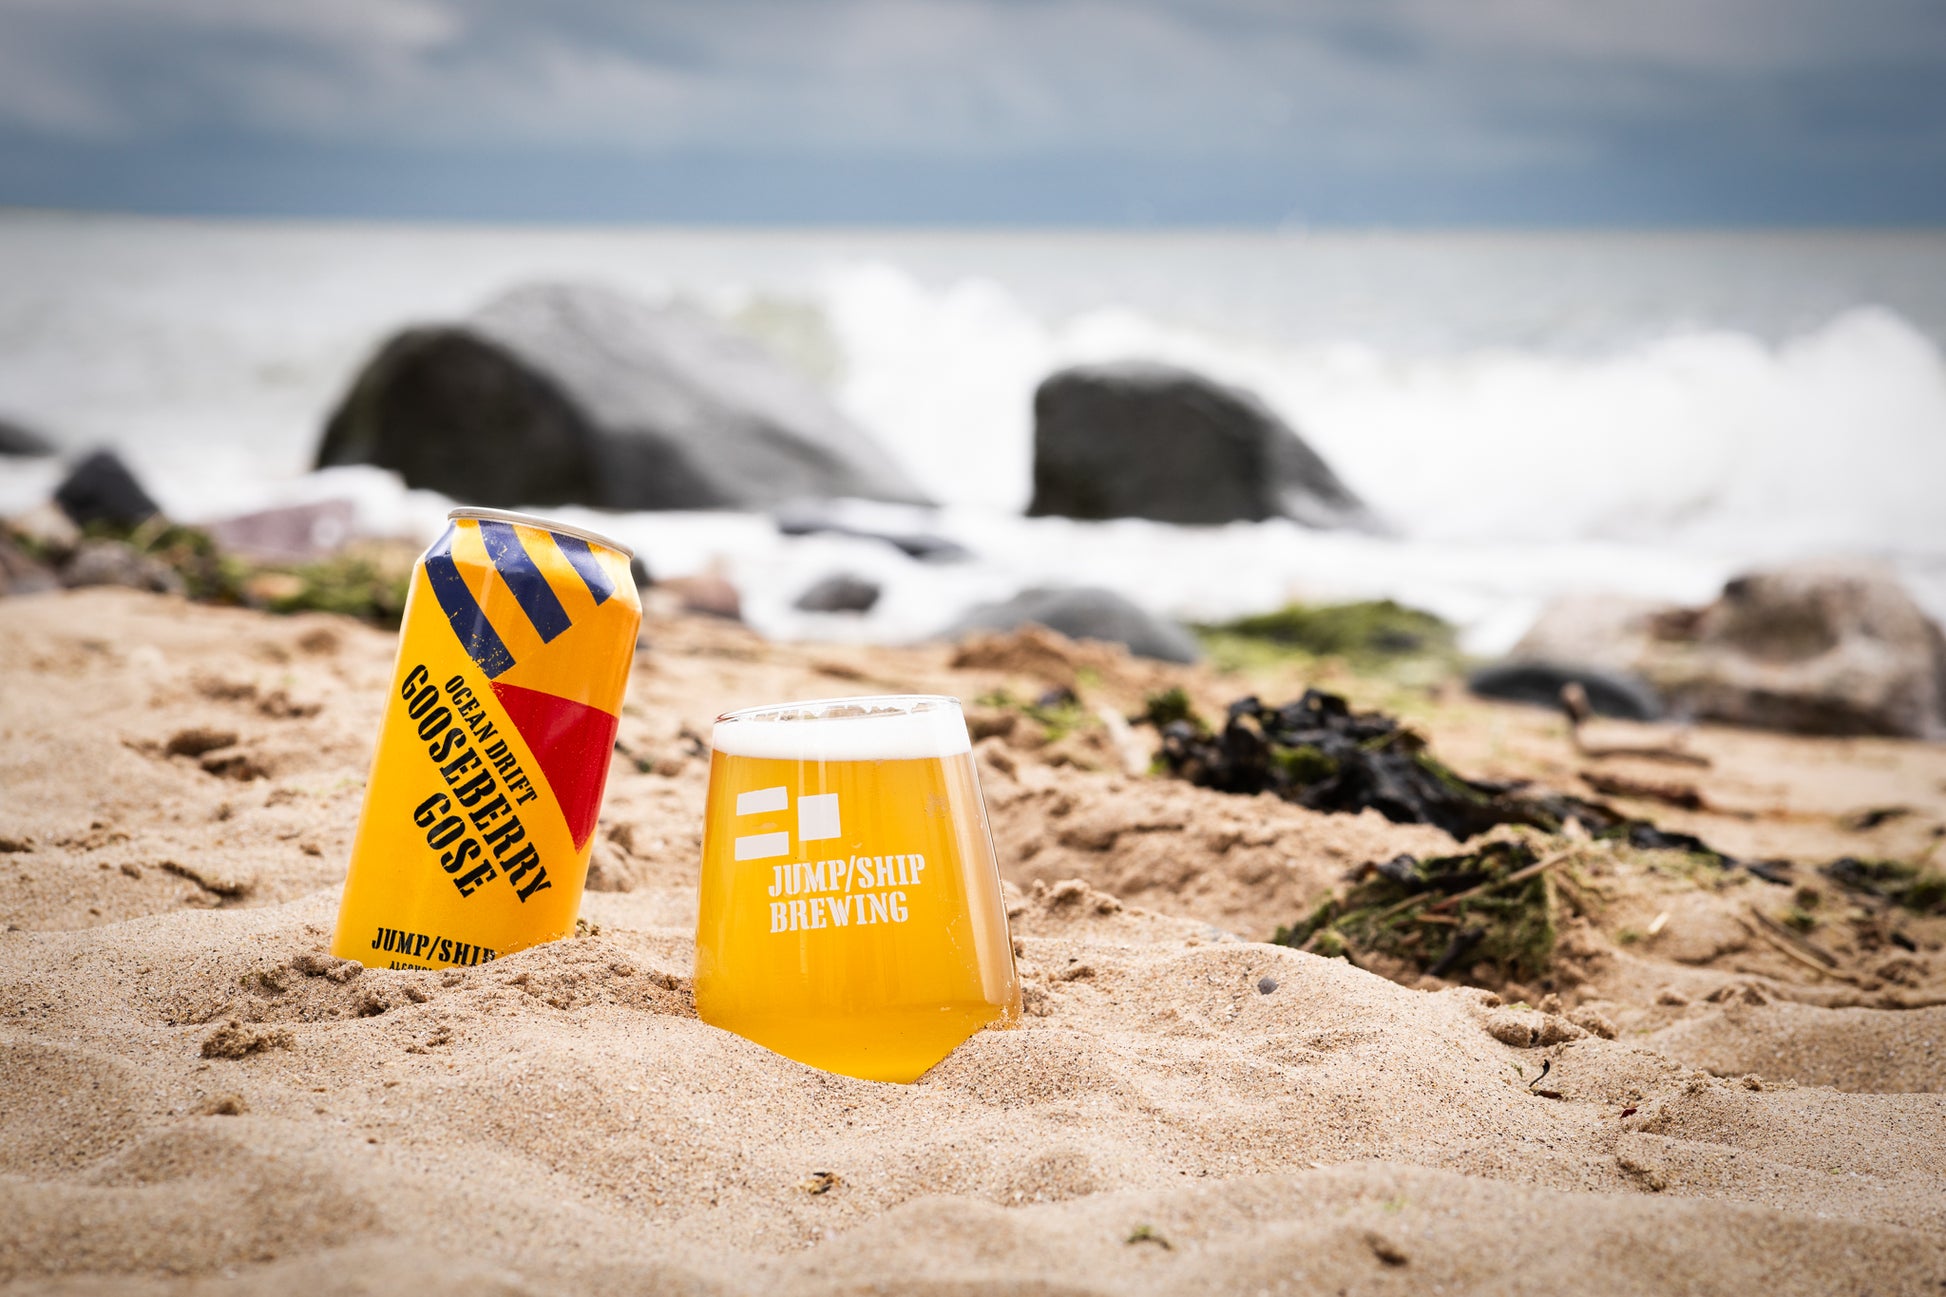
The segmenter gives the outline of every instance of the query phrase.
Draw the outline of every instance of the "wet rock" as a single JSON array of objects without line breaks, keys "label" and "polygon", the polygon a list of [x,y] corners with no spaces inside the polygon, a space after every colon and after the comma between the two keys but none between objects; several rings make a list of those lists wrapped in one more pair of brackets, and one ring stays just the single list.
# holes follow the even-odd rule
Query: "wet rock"
[{"label": "wet rock", "polygon": [[666,579],[656,584],[657,589],[676,599],[682,611],[741,622],[740,596],[736,587],[724,577],[712,573]]},{"label": "wet rock", "polygon": [[159,507],[120,458],[111,451],[98,449],[80,461],[56,490],[54,500],[73,522],[84,527],[96,523],[129,530],[158,513]]},{"label": "wet rock", "polygon": [[57,452],[51,443],[32,431],[15,423],[0,418],[0,457],[39,457],[50,456]]},{"label": "wet rock", "polygon": [[955,640],[980,631],[1008,631],[1029,624],[1047,627],[1072,639],[1120,643],[1136,656],[1187,664],[1199,660],[1202,652],[1193,635],[1176,623],[1152,613],[1113,591],[1097,588],[1031,588],[1007,601],[976,607],[956,621],[943,636]]},{"label": "wet rock", "polygon": [[329,500],[253,512],[206,524],[203,528],[223,549],[247,558],[269,561],[302,562],[335,552],[349,539],[357,510],[350,500]]},{"label": "wet rock", "polygon": [[1579,683],[1596,715],[1650,722],[1663,716],[1663,705],[1653,688],[1643,680],[1623,672],[1545,662],[1505,662],[1481,668],[1468,675],[1468,688],[1478,696],[1559,709],[1562,687]]},{"label": "wet rock", "polygon": [[955,541],[921,532],[908,532],[860,526],[839,521],[815,512],[800,509],[783,512],[775,520],[780,534],[791,536],[825,534],[880,541],[918,561],[943,563],[967,561],[973,553]]},{"label": "wet rock", "polygon": [[1090,519],[1139,517],[1184,524],[1212,524],[1283,517],[1314,527],[1382,530],[1372,512],[1338,478],[1321,457],[1252,393],[1218,384],[1186,370],[1145,362],[1067,368],[1044,380],[1035,395],[1034,494],[1027,513]]},{"label": "wet rock", "polygon": [[620,509],[772,508],[792,501],[844,497],[923,504],[923,496],[873,443],[813,387],[760,349],[690,308],[649,304],[594,285],[538,285],[514,291],[461,325],[416,328],[394,336],[366,366],[327,424],[317,465],[372,463],[398,471],[408,483],[488,506],[573,503]]},{"label": "wet rock", "polygon": [[34,551],[52,561],[57,561],[71,552],[82,540],[82,533],[66,513],[50,500],[6,519],[4,528]]},{"label": "wet rock", "polygon": [[1675,713],[1699,719],[1816,735],[1933,736],[1946,729],[1946,640],[1889,570],[1867,563],[1813,562],[1743,575],[1727,583],[1718,600],[1700,609],[1583,597],[1551,606],[1515,648],[1512,659],[1624,672],[1649,681]]},{"label": "wet rock", "polygon": [[53,569],[41,562],[26,550],[10,535],[0,531],[0,597],[32,594],[60,588],[60,583]]},{"label": "wet rock", "polygon": [[794,609],[810,612],[862,614],[870,611],[880,598],[881,588],[877,583],[848,573],[839,573],[822,579],[803,592],[793,604]]},{"label": "wet rock", "polygon": [[67,587],[120,586],[157,593],[182,595],[188,590],[183,577],[167,564],[125,542],[109,540],[88,540],[80,545],[59,570],[60,583]]},{"label": "wet rock", "polygon": [[1917,737],[1936,735],[1946,726],[1946,640],[1889,571],[1866,566],[1808,565],[1735,578],[1698,620],[1696,640],[1702,651],[1699,669],[1680,694],[1698,715],[1740,724],[1812,734],[1881,734]]}]

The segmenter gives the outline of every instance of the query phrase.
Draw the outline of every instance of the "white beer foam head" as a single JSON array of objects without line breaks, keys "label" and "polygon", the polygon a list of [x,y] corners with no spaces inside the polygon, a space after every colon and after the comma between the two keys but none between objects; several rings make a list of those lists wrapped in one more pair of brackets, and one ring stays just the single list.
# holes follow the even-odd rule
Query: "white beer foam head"
[{"label": "white beer foam head", "polygon": [[788,760],[879,760],[945,757],[970,751],[969,736],[958,701],[949,697],[895,697],[888,696],[820,700],[746,709],[718,718],[712,733],[712,746],[727,755]]}]

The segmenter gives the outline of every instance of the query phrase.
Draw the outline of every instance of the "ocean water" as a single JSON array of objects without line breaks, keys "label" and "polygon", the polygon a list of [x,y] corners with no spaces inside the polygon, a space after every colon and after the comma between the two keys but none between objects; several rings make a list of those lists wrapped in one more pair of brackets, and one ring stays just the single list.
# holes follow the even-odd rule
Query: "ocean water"
[{"label": "ocean water", "polygon": [[[117,446],[174,516],[194,522],[279,502],[342,496],[357,500],[361,530],[425,537],[449,503],[371,470],[306,471],[326,415],[365,357],[396,327],[461,316],[507,287],[542,279],[585,279],[705,306],[811,375],[943,504],[926,514],[857,506],[859,519],[953,536],[978,556],[963,565],[916,564],[876,541],[783,537],[764,516],[566,513],[635,543],[658,574],[716,570],[739,584],[753,625],[776,636],[889,641],[928,635],[969,603],[1049,581],[1106,584],[1177,616],[1209,620],[1304,600],[1390,595],[1453,617],[1476,652],[1506,648],[1551,596],[1589,590],[1700,602],[1740,568],[1799,557],[1860,554],[1889,562],[1936,616],[1946,613],[1946,233],[1449,234],[1274,232],[1122,233],[561,229],[208,222],[0,213],[0,412],[69,449]],[[1209,528],[1028,518],[1033,386],[1061,364],[1127,356],[1173,361],[1257,390],[1397,529],[1384,540],[1268,523]],[[881,581],[886,596],[864,619],[794,613],[789,603],[817,578],[844,569]],[[0,511],[43,499],[59,468],[0,460]]]}]

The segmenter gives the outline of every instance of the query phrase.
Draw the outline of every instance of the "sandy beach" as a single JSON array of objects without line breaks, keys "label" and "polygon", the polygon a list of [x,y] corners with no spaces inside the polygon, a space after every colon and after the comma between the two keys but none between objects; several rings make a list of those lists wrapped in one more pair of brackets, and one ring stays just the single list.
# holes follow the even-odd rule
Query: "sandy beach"
[{"label": "sandy beach", "polygon": [[[1444,833],[1130,774],[1153,734],[1105,727],[1050,742],[1026,719],[972,710],[1027,1005],[1020,1028],[977,1035],[915,1086],[880,1085],[817,1073],[697,1021],[689,991],[707,725],[719,710],[763,701],[894,689],[1023,696],[1080,678],[1087,705],[1135,712],[1148,691],[1178,683],[1210,711],[1245,691],[1295,695],[1300,683],[1162,666],[1034,632],[961,647],[830,649],[772,645],[729,623],[651,615],[631,683],[579,935],[461,972],[366,971],[324,953],[391,662],[394,637],[330,615],[278,617],[99,589],[0,602],[0,877],[0,1040],[8,1086],[0,1115],[0,1279],[22,1292],[1516,1292],[1937,1292],[1946,1280],[1946,920],[1876,910],[1799,864],[1796,890],[1741,874],[1702,879],[1609,844],[1570,842],[1574,902],[1551,973],[1535,985],[1402,984],[1348,963],[1265,943],[1363,862],[1454,848]],[[1946,748],[1889,740],[1812,740],[1706,728],[1687,734],[1708,809],[1635,808],[1732,852],[1809,861],[1922,852],[1946,819]],[[1344,676],[1326,682],[1407,719],[1459,770],[1579,792],[1584,769],[1669,777],[1646,762],[1578,757],[1558,716]],[[1816,960],[1763,921],[1795,905],[1814,910]],[[1602,722],[1609,736],[1652,737],[1651,728]],[[1868,829],[1847,816],[1903,806]]]}]

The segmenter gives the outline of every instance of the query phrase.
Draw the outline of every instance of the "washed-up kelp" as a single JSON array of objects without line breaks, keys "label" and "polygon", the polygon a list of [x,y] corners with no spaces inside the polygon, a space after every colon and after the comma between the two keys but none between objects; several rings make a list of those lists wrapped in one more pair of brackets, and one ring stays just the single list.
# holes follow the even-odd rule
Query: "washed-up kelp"
[{"label": "washed-up kelp", "polygon": [[1820,872],[1847,890],[1872,896],[1919,914],[1946,914],[1946,874],[1903,861],[1889,860],[1866,861],[1846,856],[1821,867]]},{"label": "washed-up kelp", "polygon": [[1365,868],[1345,893],[1328,898],[1294,927],[1278,929],[1272,941],[1327,956],[1381,954],[1432,976],[1462,976],[1484,963],[1502,980],[1537,978],[1548,970],[1555,942],[1554,902],[1547,871],[1554,859],[1542,860],[1524,843],[1497,840],[1472,853],[1419,860],[1405,854]]},{"label": "washed-up kelp", "polygon": [[1431,755],[1422,737],[1382,713],[1353,711],[1342,697],[1310,689],[1298,700],[1280,707],[1267,706],[1253,695],[1231,703],[1222,732],[1212,732],[1177,698],[1162,696],[1152,702],[1150,718],[1159,723],[1163,739],[1159,760],[1168,773],[1201,786],[1244,795],[1268,791],[1313,810],[1352,813],[1370,807],[1398,823],[1431,823],[1462,839],[1507,822],[1549,826],[1503,787],[1464,779]]},{"label": "washed-up kelp", "polygon": [[1146,717],[1164,738],[1158,760],[1165,772],[1204,787],[1240,794],[1271,793],[1315,811],[1346,813],[1372,808],[1395,823],[1431,823],[1461,841],[1501,825],[1526,825],[1554,834],[1574,820],[1594,839],[1624,842],[1636,848],[1684,850],[1723,867],[1744,867],[1774,883],[1789,881],[1787,863],[1738,861],[1692,835],[1668,832],[1601,802],[1565,794],[1528,794],[1518,785],[1468,779],[1436,759],[1423,737],[1381,712],[1354,712],[1343,697],[1313,689],[1291,703],[1272,708],[1252,695],[1232,703],[1220,733],[1203,723],[1177,689],[1151,699]]}]

